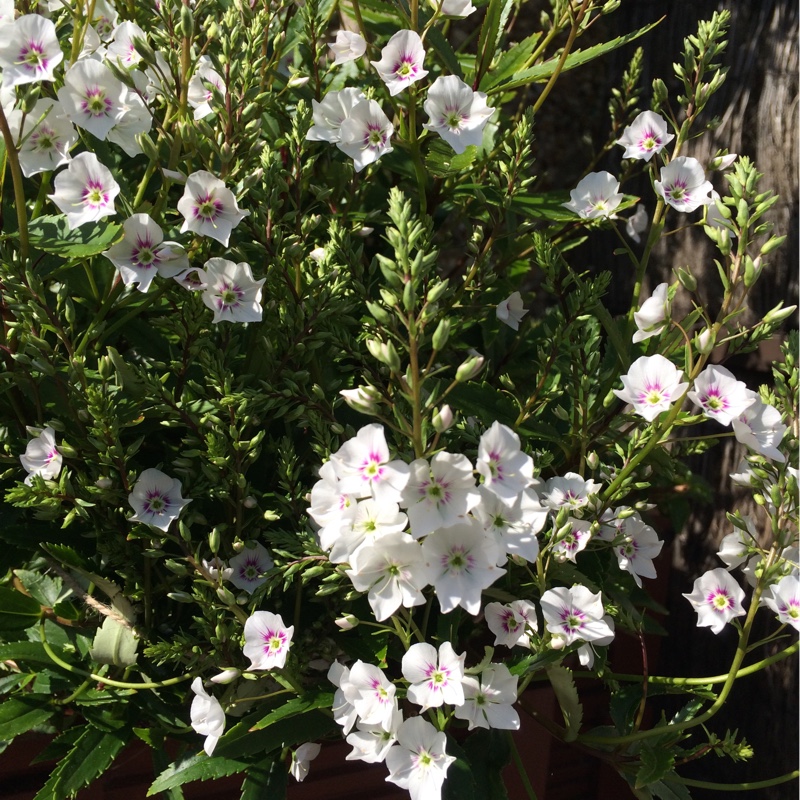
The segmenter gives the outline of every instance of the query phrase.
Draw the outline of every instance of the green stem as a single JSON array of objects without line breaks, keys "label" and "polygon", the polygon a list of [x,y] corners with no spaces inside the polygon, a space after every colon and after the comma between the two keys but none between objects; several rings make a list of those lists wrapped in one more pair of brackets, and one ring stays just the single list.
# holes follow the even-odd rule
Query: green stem
[{"label": "green stem", "polygon": [[507,731],[507,737],[512,757],[529,800],[537,800],[537,796],[535,792],[525,769],[525,767],[518,750],[511,731]]},{"label": "green stem", "polygon": [[154,174],[157,168],[156,164],[151,161],[148,165],[141,180],[134,200],[132,206],[135,213],[143,201],[144,195],[150,180]]},{"label": "green stem", "polygon": [[39,189],[31,215],[31,220],[35,219],[41,215],[42,208],[47,197],[47,193],[51,187],[51,173],[45,173],[42,177]]},{"label": "green stem", "polygon": [[2,108],[0,108],[0,130],[5,144],[7,160],[11,171],[14,193],[14,200],[19,230],[20,246],[20,253],[23,271],[27,265],[29,247],[28,224],[22,171],[20,167],[18,155],[8,124],[6,116]]},{"label": "green stem", "polygon": [[415,458],[423,458],[425,449],[422,437],[421,382],[416,325],[412,315],[409,316],[409,352],[411,379],[413,426],[412,436]]},{"label": "green stem", "polygon": [[775,778],[760,781],[732,784],[725,784],[684,778],[677,776],[667,776],[661,779],[669,783],[679,783],[688,786],[713,790],[730,792],[733,791],[747,791],[771,787],[797,779],[800,775],[800,771],[796,770]]}]

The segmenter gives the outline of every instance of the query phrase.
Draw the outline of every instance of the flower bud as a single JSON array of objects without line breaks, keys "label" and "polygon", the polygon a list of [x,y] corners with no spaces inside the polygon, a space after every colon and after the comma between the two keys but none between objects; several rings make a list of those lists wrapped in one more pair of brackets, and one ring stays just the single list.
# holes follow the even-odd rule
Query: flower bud
[{"label": "flower bud", "polygon": [[596,470],[600,463],[598,454],[594,451],[590,451],[586,457],[586,463],[590,470]]},{"label": "flower bud", "polygon": [[214,683],[221,684],[226,684],[230,683],[241,675],[241,670],[234,668],[228,668],[208,680]]},{"label": "flower bud", "polygon": [[738,157],[738,153],[732,153],[728,154],[726,150],[722,151],[719,151],[717,155],[712,159],[709,165],[709,169],[713,171],[717,170],[721,171],[729,168]]},{"label": "flower bud", "polygon": [[427,295],[427,299],[428,303],[435,303],[442,297],[449,287],[449,281],[445,279],[429,288]]},{"label": "flower bud", "polygon": [[682,286],[693,293],[697,288],[697,280],[687,268],[678,267],[675,271],[678,279]]},{"label": "flower bud", "polygon": [[708,327],[695,336],[695,345],[699,354],[707,355],[712,351],[715,345],[715,337],[713,331]]},{"label": "flower bud", "polygon": [[432,345],[434,350],[441,351],[446,345],[449,337],[451,325],[450,320],[446,318],[440,319],[440,321],[432,337]]},{"label": "flower bud", "polygon": [[339,394],[343,397],[348,405],[355,410],[367,415],[375,415],[378,411],[377,406],[380,400],[380,395],[374,387],[368,386],[363,386],[352,389],[340,390]]},{"label": "flower bud", "polygon": [[167,593],[167,596],[171,599],[177,602],[186,604],[193,603],[194,601],[191,595],[183,591],[173,592]]},{"label": "flower bud", "polygon": [[449,405],[446,404],[434,412],[432,419],[432,424],[436,433],[442,433],[449,429],[453,422],[453,413]]},{"label": "flower bud", "polygon": [[345,614],[345,615],[335,620],[335,624],[343,631],[347,631],[352,629],[358,625],[360,621],[358,618],[351,614]]},{"label": "flower bud", "polygon": [[252,509],[257,507],[257,501],[255,497],[251,496],[247,496],[243,502],[244,507],[248,509]]},{"label": "flower bud", "polygon": [[113,479],[106,477],[102,477],[97,479],[95,483],[96,487],[102,489],[110,489],[113,485]]},{"label": "flower bud", "polygon": [[296,74],[291,77],[287,84],[287,88],[297,88],[301,87],[305,85],[309,82],[310,78],[309,76],[301,76]]},{"label": "flower bud", "polygon": [[467,358],[457,369],[455,378],[457,382],[464,382],[469,380],[478,375],[482,368],[485,360],[480,354],[476,354]]}]

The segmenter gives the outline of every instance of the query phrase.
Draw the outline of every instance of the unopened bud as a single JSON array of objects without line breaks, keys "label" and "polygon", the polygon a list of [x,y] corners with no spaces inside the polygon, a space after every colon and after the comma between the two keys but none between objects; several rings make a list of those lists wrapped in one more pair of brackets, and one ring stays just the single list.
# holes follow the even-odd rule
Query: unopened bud
[{"label": "unopened bud", "polygon": [[562,636],[554,635],[550,641],[550,645],[551,649],[555,650],[559,650],[563,649],[566,643],[565,639]]},{"label": "unopened bud", "polygon": [[708,328],[706,328],[695,337],[695,343],[698,353],[705,355],[708,355],[713,349],[715,345],[715,336],[712,330]]},{"label": "unopened bud", "polygon": [[173,592],[167,593],[167,596],[171,599],[177,602],[186,604],[193,603],[194,601],[191,595],[183,591]]},{"label": "unopened bud", "polygon": [[102,489],[110,489],[113,485],[113,479],[106,477],[100,477],[95,483],[96,487]]},{"label": "unopened bud", "polygon": [[226,684],[230,683],[241,675],[241,670],[234,668],[229,668],[210,678],[211,682],[219,684]]},{"label": "unopened bud", "polygon": [[394,372],[400,372],[401,367],[399,357],[395,348],[391,342],[385,343],[375,339],[371,339],[366,342],[367,348],[372,356],[389,367]]},{"label": "unopened bud", "polygon": [[478,354],[469,357],[458,367],[455,378],[457,382],[464,382],[469,380],[478,375],[482,368],[485,360],[483,356]]},{"label": "unopened bud", "polygon": [[221,601],[227,605],[232,605],[235,603],[235,599],[232,593],[225,586],[221,586],[216,589],[216,593],[218,597]]},{"label": "unopened bud", "polygon": [[697,288],[697,281],[696,279],[687,268],[678,267],[675,271],[678,279],[682,286],[688,290],[694,292]]},{"label": "unopened bud", "polygon": [[252,509],[257,507],[257,501],[255,497],[251,496],[247,496],[243,502],[244,507],[248,509]]},{"label": "unopened bud", "polygon": [[432,422],[435,431],[438,433],[442,433],[449,429],[453,422],[453,413],[449,405],[446,404],[433,413]]},{"label": "unopened bud", "polygon": [[774,308],[769,311],[764,317],[764,323],[769,324],[775,324],[779,323],[793,314],[797,307],[794,305],[784,308],[782,307],[783,303],[781,302]]},{"label": "unopened bud", "polygon": [[293,75],[288,82],[287,85],[288,88],[298,88],[306,85],[309,81],[311,77],[307,76]]},{"label": "unopened bud", "polygon": [[380,400],[380,395],[374,387],[370,386],[363,386],[352,389],[342,390],[339,393],[345,400],[348,405],[355,410],[367,415],[375,415],[377,412],[377,405]]},{"label": "unopened bud", "polygon": [[717,170],[721,171],[729,168],[738,157],[738,153],[732,153],[728,154],[727,151],[720,151],[711,161],[709,165],[709,170]]},{"label": "unopened bud", "polygon": [[335,620],[335,624],[343,631],[347,631],[352,629],[358,625],[360,621],[358,618],[351,614],[345,614],[345,615]]},{"label": "unopened bud", "polygon": [[446,318],[440,319],[440,321],[432,337],[432,345],[434,350],[441,351],[446,345],[449,337],[451,325],[450,320]]},{"label": "unopened bud", "polygon": [[596,470],[600,463],[598,454],[594,451],[590,451],[586,457],[586,463],[590,470]]}]

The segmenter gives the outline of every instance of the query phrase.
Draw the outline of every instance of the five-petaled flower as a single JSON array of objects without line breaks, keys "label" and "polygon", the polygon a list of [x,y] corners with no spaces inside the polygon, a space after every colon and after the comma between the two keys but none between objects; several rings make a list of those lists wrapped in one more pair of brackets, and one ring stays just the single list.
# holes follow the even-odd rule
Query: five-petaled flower
[{"label": "five-petaled flower", "polygon": [[228,322],[260,322],[262,318],[261,296],[266,277],[255,281],[250,265],[244,262],[238,264],[223,258],[211,258],[205,264],[203,269],[197,272],[204,286],[202,298],[205,305],[214,311],[213,323]]},{"label": "five-petaled flower", "polygon": [[446,741],[445,733],[437,730],[431,723],[420,717],[413,717],[404,721],[397,734],[397,743],[391,747],[386,756],[386,764],[390,773],[387,780],[409,791],[412,800],[434,800],[441,796],[441,790],[449,765],[455,760],[455,756],[448,756],[445,749]]},{"label": "five-petaled flower", "polygon": [[126,111],[126,107],[123,101],[127,94],[125,86],[117,79],[106,65],[93,59],[87,59],[74,63],[64,74],[64,85],[58,92],[58,98],[66,113],[74,124],[90,132],[99,139],[104,140]]},{"label": "five-petaled flower", "polygon": [[614,633],[610,623],[611,618],[605,615],[600,592],[594,593],[582,585],[576,585],[570,588],[559,587],[546,591],[541,597],[540,603],[547,630],[562,640],[567,647],[576,641],[591,642],[605,640]]},{"label": "five-petaled flower", "polygon": [[336,35],[335,43],[328,45],[334,56],[334,64],[338,65],[355,60],[363,56],[366,51],[367,44],[363,37],[358,33],[345,30],[339,30]]},{"label": "five-petaled flower", "polygon": [[267,550],[264,546],[257,542],[253,547],[245,547],[237,555],[230,559],[229,566],[232,570],[229,579],[236,587],[248,593],[252,593],[255,589],[267,580],[262,574],[273,568],[274,563]]},{"label": "five-petaled flower", "polygon": [[180,229],[182,233],[189,231],[215,239],[227,247],[231,231],[248,215],[250,211],[240,211],[233,192],[225,187],[225,183],[206,170],[198,170],[187,177],[184,194],[177,204],[178,211],[184,216],[185,221]]},{"label": "five-petaled flower", "polygon": [[446,703],[459,706],[465,701],[463,687],[465,652],[457,656],[450,642],[445,641],[439,646],[438,653],[434,647],[427,643],[417,643],[411,646],[402,659],[402,675],[409,683],[407,696],[410,701],[421,706],[421,713],[432,707],[438,707]]},{"label": "five-petaled flower", "polygon": [[577,187],[570,192],[570,201],[562,205],[584,219],[608,218],[612,219],[616,218],[615,211],[624,197],[619,191],[619,181],[610,173],[603,171],[589,173],[578,183]]},{"label": "five-petaled flower", "polygon": [[456,76],[439,76],[429,88],[423,107],[429,118],[429,123],[424,123],[423,127],[439,134],[458,154],[463,153],[469,145],[480,146],[483,138],[483,129],[496,109],[487,106],[487,95],[482,92],[476,92],[466,83]]},{"label": "five-petaled flower", "polygon": [[211,756],[218,741],[224,732],[225,722],[225,714],[219,701],[204,690],[202,679],[198,676],[192,683],[191,688],[195,695],[192,702],[190,710],[191,725],[195,732],[205,736],[204,749],[207,755]]},{"label": "five-petaled flower", "polygon": [[179,517],[181,510],[192,500],[181,498],[181,481],[174,479],[157,469],[151,468],[142,471],[127,500],[136,513],[128,520],[132,522],[140,522],[167,531],[171,522]]},{"label": "five-petaled flower", "polygon": [[654,154],[658,153],[674,138],[674,134],[667,133],[667,124],[664,118],[652,111],[647,110],[640,113],[624,131],[617,143],[626,148],[622,158],[649,161]]},{"label": "five-petaled flower", "polygon": [[723,630],[726,624],[736,617],[744,615],[746,610],[741,606],[745,596],[744,592],[729,572],[720,567],[705,573],[695,580],[692,593],[682,595],[692,604],[698,614],[697,627],[710,627],[713,633],[718,634]]},{"label": "five-petaled flower", "polygon": [[658,354],[651,356],[643,356],[637,359],[631,365],[627,374],[621,377],[624,389],[613,389],[614,393],[622,400],[632,405],[635,412],[649,421],[653,420],[662,412],[668,410],[675,401],[680,398],[688,387],[688,383],[680,381],[684,374],[663,356]]},{"label": "five-petaled flower", "polygon": [[63,60],[63,53],[60,47],[54,23],[39,14],[22,15],[14,21],[0,26],[0,63],[4,85],[13,86],[42,81],[54,81],[53,69]]},{"label": "five-petaled flower", "polygon": [[267,611],[256,611],[246,620],[244,628],[245,644],[243,648],[243,655],[251,660],[250,670],[271,670],[284,667],[291,644],[294,630],[294,626],[285,626],[281,616]]},{"label": "five-petaled flower", "polygon": [[55,192],[48,196],[59,209],[66,215],[68,227],[73,229],[89,222],[96,221],[116,213],[114,200],[120,190],[109,169],[102,165],[93,153],[83,152],[73,158],[66,169],[57,174],[54,181]]},{"label": "five-petaled flower", "polygon": [[427,75],[428,71],[424,70],[422,66],[425,54],[421,38],[416,32],[409,30],[401,30],[393,35],[381,52],[381,60],[371,62],[388,88],[390,95],[394,96],[404,89]]},{"label": "five-petaled flower", "polygon": [[745,383],[737,380],[731,372],[725,368],[717,365],[709,365],[695,378],[693,390],[688,392],[688,398],[701,407],[705,416],[724,425],[730,425],[732,420],[740,416],[746,409],[754,404],[757,395],[748,390]]},{"label": "five-petaled flower", "polygon": [[365,99],[355,104],[339,127],[339,138],[335,145],[354,160],[355,172],[360,172],[368,165],[375,162],[383,155],[394,150],[389,143],[395,128],[376,101]]},{"label": "five-petaled flower", "polygon": [[678,211],[687,213],[693,211],[702,205],[710,205],[713,201],[710,194],[713,188],[711,183],[705,179],[705,175],[702,167],[696,159],[688,157],[677,157],[660,170],[660,180],[654,182],[655,190],[664,200],[668,204]]},{"label": "five-petaled flower", "polygon": [[62,466],[62,454],[58,451],[55,441],[55,433],[52,427],[48,426],[41,430],[35,429],[28,429],[32,432],[36,431],[37,435],[28,442],[25,453],[19,457],[23,468],[29,473],[23,482],[27,485],[31,485],[33,479],[36,475],[46,480],[52,480],[58,476]]}]

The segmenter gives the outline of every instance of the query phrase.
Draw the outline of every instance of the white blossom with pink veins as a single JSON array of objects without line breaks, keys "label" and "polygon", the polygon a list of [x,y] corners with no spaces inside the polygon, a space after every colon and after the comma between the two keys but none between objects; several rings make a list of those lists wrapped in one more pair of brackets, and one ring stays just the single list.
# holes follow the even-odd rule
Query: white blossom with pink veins
[{"label": "white blossom with pink veins", "polygon": [[577,641],[591,642],[605,639],[614,633],[609,624],[610,618],[605,615],[600,592],[595,594],[582,585],[575,585],[571,588],[559,587],[548,590],[541,597],[540,604],[547,628],[553,635],[559,637],[567,647]]},{"label": "white blossom with pink veins", "polygon": [[294,630],[294,626],[285,626],[281,616],[267,611],[256,611],[246,620],[244,628],[245,644],[243,648],[243,655],[251,660],[250,670],[271,670],[284,667],[291,644]]},{"label": "white blossom with pink veins", "polygon": [[670,409],[671,405],[682,396],[689,384],[681,381],[684,373],[663,356],[658,354],[651,356],[643,356],[634,361],[626,375],[621,377],[624,389],[612,391],[623,401],[632,405],[635,412],[648,421],[652,421],[661,413]]},{"label": "white blossom with pink veins", "polygon": [[677,157],[666,166],[661,169],[659,181],[654,181],[654,188],[666,203],[680,212],[688,213],[695,210],[702,205],[710,205],[713,201],[710,194],[713,189],[712,184],[705,179],[705,174],[701,165],[696,159],[688,157]]},{"label": "white blossom with pink veins", "polygon": [[181,246],[173,242],[163,242],[163,233],[160,227],[148,214],[140,213],[131,216],[123,225],[124,234],[123,239],[103,253],[116,267],[125,286],[136,284],[139,292],[147,292],[156,274],[166,278],[173,278],[181,272],[190,268],[188,258]]},{"label": "white blossom with pink veins", "polygon": [[568,517],[567,522],[570,526],[568,532],[552,545],[552,553],[559,560],[568,560],[575,563],[577,554],[585,549],[592,536],[591,531],[592,524],[590,521]]},{"label": "white blossom with pink veins", "polygon": [[54,81],[54,68],[64,60],[53,21],[36,14],[29,14],[21,16],[8,24],[0,25],[0,64],[4,84],[13,86],[42,81]]},{"label": "white blossom with pink veins", "polygon": [[314,124],[310,127],[306,135],[306,140],[335,143],[340,140],[340,131],[342,123],[349,117],[354,107],[359,103],[366,100],[364,93],[358,88],[348,87],[341,90],[328,92],[321,102],[312,99],[313,117]]},{"label": "white blossom with pink veins", "polygon": [[784,577],[776,584],[770,585],[765,591],[762,601],[775,613],[782,624],[788,624],[800,632],[800,581],[796,575],[789,575]]},{"label": "white blossom with pink veins", "polygon": [[339,128],[339,138],[336,145],[340,150],[353,159],[355,171],[359,172],[385,154],[394,150],[389,142],[394,131],[393,125],[376,101],[365,99],[355,104],[347,117],[342,122]]},{"label": "white blossom with pink veins", "polygon": [[479,489],[481,496],[481,502],[472,512],[473,516],[480,521],[487,533],[494,539],[498,546],[498,566],[502,566],[506,559],[506,555],[518,556],[530,562],[536,561],[539,551],[539,543],[537,535],[544,527],[549,511],[541,505],[536,492],[529,488],[522,491],[512,505],[508,505],[483,485]]},{"label": "white blossom with pink veins", "polygon": [[617,143],[626,148],[622,158],[649,161],[653,155],[658,153],[674,138],[674,134],[667,133],[667,123],[665,119],[655,112],[647,110],[640,113],[624,131]]},{"label": "white blossom with pink veins", "polygon": [[215,239],[227,247],[232,229],[238,225],[245,217],[249,215],[249,211],[240,211],[235,197],[232,191],[228,189],[222,181],[206,170],[198,170],[187,177],[184,194],[177,204],[178,211],[183,215],[185,220],[180,230],[181,234],[188,231]]},{"label": "white blossom with pink veins", "polygon": [[7,114],[9,129],[15,142],[23,140],[19,147],[18,156],[23,174],[27,177],[43,172],[52,171],[71,161],[70,149],[78,139],[78,135],[70,121],[65,117],[61,105],[52,99],[38,100],[23,119],[23,112],[18,108]]},{"label": "white blossom with pink veins", "polygon": [[455,709],[454,714],[456,718],[468,721],[468,730],[478,727],[489,729],[520,730],[520,718],[513,706],[517,699],[518,678],[512,675],[507,667],[503,664],[492,663],[481,671],[480,680],[470,674],[463,679],[464,703]]},{"label": "white blossom with pink veins", "polygon": [[541,493],[541,499],[542,505],[555,511],[565,506],[572,510],[584,507],[588,504],[590,497],[597,494],[603,485],[590,479],[586,480],[577,473],[569,472],[562,477],[558,476],[548,479]]},{"label": "white blossom with pink veins", "polygon": [[401,30],[393,35],[381,52],[381,60],[371,62],[388,88],[390,95],[394,96],[427,75],[428,71],[422,68],[425,52],[421,38],[416,32],[409,30]]},{"label": "white blossom with pink veins", "polygon": [[440,528],[446,528],[458,523],[466,514],[480,503],[481,498],[476,485],[471,462],[464,455],[441,452],[434,456],[430,463],[424,459],[418,459],[411,463],[409,480],[403,492],[401,505],[407,509],[412,537],[419,539]]},{"label": "white blossom with pink veins", "polygon": [[368,593],[368,600],[378,622],[386,620],[401,606],[408,608],[422,604],[426,601],[422,591],[430,582],[432,569],[425,562],[420,545],[404,533],[390,533],[369,544],[362,547],[355,553],[351,561],[351,568],[346,573],[357,590]]},{"label": "white blossom with pink veins", "polygon": [[522,318],[529,312],[524,307],[520,292],[516,291],[496,306],[496,318],[518,332]]},{"label": "white blossom with pink veins", "polygon": [[339,30],[336,35],[336,39],[334,43],[329,45],[330,49],[334,56],[334,64],[338,65],[355,60],[363,56],[366,51],[367,44],[363,37],[358,33],[345,30]]},{"label": "white blossom with pink veins", "polygon": [[266,279],[255,280],[250,265],[245,262],[235,263],[226,259],[214,257],[205,262],[203,269],[197,271],[201,281],[204,285],[202,299],[205,305],[214,311],[213,323],[228,322],[260,322],[262,318],[261,298],[263,285]]},{"label": "white blossom with pink veins", "polygon": [[634,313],[634,319],[637,329],[632,338],[633,343],[637,343],[659,334],[666,328],[668,318],[670,314],[670,303],[668,299],[668,285],[665,281],[657,286],[650,297],[643,302],[639,310]]},{"label": "white blossom with pink veins", "polygon": [[358,500],[354,516],[347,526],[343,524],[331,550],[330,559],[334,564],[348,562],[363,547],[382,546],[376,543],[388,534],[398,534],[402,540],[411,541],[409,534],[400,533],[406,528],[407,516],[399,510],[397,503],[379,502],[371,498]]},{"label": "white blossom with pink veins", "polygon": [[224,98],[226,91],[224,80],[220,74],[214,69],[211,59],[207,56],[200,56],[194,73],[189,81],[187,99],[189,104],[194,110],[194,120],[200,120],[213,113],[212,102],[215,96],[215,88]]},{"label": "white blossom with pink veins", "polygon": [[195,732],[206,737],[204,743],[204,749],[207,755],[211,756],[218,742],[224,731],[225,723],[225,715],[221,705],[217,699],[206,692],[201,678],[197,676],[191,684],[191,688],[195,695],[192,702],[190,710],[191,725]]},{"label": "white blossom with pink veins", "polygon": [[494,646],[501,645],[510,648],[515,646],[530,647],[530,631],[538,631],[535,606],[526,600],[516,600],[507,605],[496,602],[487,604],[484,610],[486,621],[489,628],[495,635]]},{"label": "white blossom with pink veins", "polygon": [[487,94],[478,92],[455,75],[439,76],[429,88],[423,107],[429,118],[429,122],[423,124],[424,128],[440,135],[453,149],[458,154],[464,153],[467,147],[473,145],[478,147],[482,144],[484,128],[496,109],[487,106]]},{"label": "white blossom with pink veins", "polygon": [[444,641],[437,650],[429,643],[419,643],[412,645],[403,657],[401,667],[403,676],[410,684],[407,691],[408,700],[422,707],[420,714],[432,707],[439,707],[446,703],[456,706],[462,705],[464,701],[463,687],[465,652],[457,656],[450,642]]},{"label": "white blossom with pink veins", "polygon": [[481,605],[481,593],[507,571],[496,566],[500,549],[495,541],[485,533],[480,523],[476,520],[469,518],[458,525],[431,533],[423,542],[422,548],[426,561],[433,569],[431,580],[443,614],[448,613],[460,604],[469,614],[478,615]]},{"label": "white blossom with pink veins", "polygon": [[349,688],[349,679],[350,669],[335,660],[331,665],[327,674],[328,680],[337,687],[331,708],[335,722],[342,726],[344,735],[348,734],[357,720],[358,715],[353,704],[347,699],[348,695],[352,696],[354,691]]},{"label": "white blossom with pink veins", "polygon": [[734,578],[725,569],[717,568],[705,573],[695,580],[692,593],[682,595],[692,604],[698,614],[697,627],[710,627],[713,633],[719,634],[731,620],[746,613],[742,605],[745,596],[744,592]]},{"label": "white blossom with pink veins", "polygon": [[329,550],[339,536],[343,527],[349,525],[355,517],[357,504],[357,498],[352,494],[348,494],[341,491],[339,482],[332,462],[328,461],[320,467],[319,474],[320,480],[316,482],[312,488],[310,496],[311,505],[308,509],[309,515],[320,528],[317,535],[322,550]]},{"label": "white blossom with pink veins", "polygon": [[391,724],[392,715],[396,705],[395,697],[396,687],[377,666],[358,660],[351,666],[347,682],[342,685],[347,700],[354,708],[361,721],[368,724]]},{"label": "white blossom with pink veins", "polygon": [[141,62],[141,57],[136,50],[134,40],[136,36],[146,41],[146,35],[140,26],[133,22],[123,21],[116,26],[113,32],[111,43],[107,46],[107,57],[118,62],[126,68],[131,69]]},{"label": "white blossom with pink veins", "polygon": [[27,485],[31,485],[33,477],[38,476],[46,480],[54,480],[58,475],[62,467],[62,456],[57,448],[55,440],[55,432],[52,427],[48,426],[43,429],[30,428],[29,431],[38,433],[27,444],[25,453],[19,457],[23,468],[29,473],[23,482]]},{"label": "white blossom with pink veins", "polygon": [[739,417],[746,409],[755,403],[756,394],[747,389],[745,382],[736,380],[735,376],[726,368],[716,365],[709,365],[695,378],[693,390],[688,392],[689,399],[702,408],[704,415],[724,425],[730,425],[733,419]]},{"label": "white blossom with pink veins", "polygon": [[229,566],[232,570],[229,580],[239,589],[251,594],[256,588],[264,583],[268,579],[262,574],[273,568],[274,562],[266,548],[257,542],[254,547],[244,547],[237,555],[230,559]]},{"label": "white blossom with pink veins", "polygon": [[64,78],[64,85],[58,92],[58,98],[72,122],[102,140],[106,139],[109,132],[117,123],[125,112],[126,87],[116,78],[107,66],[92,58],[74,63],[66,72]]},{"label": "white blossom with pink veins", "polygon": [[387,780],[409,791],[411,800],[440,800],[442,787],[450,764],[455,761],[455,757],[446,755],[446,733],[437,730],[432,724],[420,717],[413,717],[404,721],[398,732],[396,744],[388,751],[385,762],[390,774]]},{"label": "white blossom with pink veins", "polygon": [[533,461],[531,457],[521,452],[518,434],[496,420],[488,431],[482,435],[479,444],[476,470],[484,477],[483,485],[507,505],[513,505],[521,492],[531,484],[533,473]]},{"label": "white blossom with pink veins", "polygon": [[135,513],[128,521],[150,525],[163,531],[167,531],[171,522],[179,517],[181,510],[192,500],[182,498],[180,480],[172,478],[156,468],[142,470],[127,500]]},{"label": "white blossom with pink veins", "polygon": [[346,737],[347,743],[353,746],[353,750],[346,756],[346,760],[360,760],[366,763],[380,763],[384,761],[390,747],[396,742],[399,729],[403,722],[402,712],[395,706],[392,712],[390,719],[382,724],[367,724],[363,722],[357,722],[357,730]]},{"label": "white blossom with pink veins", "polygon": [[581,180],[575,189],[570,192],[570,201],[561,205],[585,219],[594,219],[601,218],[616,219],[614,212],[624,197],[619,191],[619,181],[611,174],[605,171],[589,173]]},{"label": "white blossom with pink veins", "polygon": [[115,214],[114,200],[120,190],[110,171],[101,163],[93,153],[83,152],[76,156],[69,162],[68,167],[57,174],[54,181],[55,192],[47,197],[66,215],[68,227],[73,229],[89,222],[97,221],[107,216]]},{"label": "white blossom with pink veins", "polygon": [[377,423],[372,423],[361,428],[354,437],[343,444],[336,453],[331,455],[330,460],[340,481],[340,491],[347,494],[352,494],[359,498],[371,497],[380,502],[399,503],[410,476],[409,465],[399,460],[391,461],[388,446],[386,442],[383,426]]},{"label": "white blossom with pink veins", "polygon": [[620,568],[630,573],[638,586],[642,586],[642,577],[653,578],[657,577],[653,559],[658,556],[662,549],[663,543],[653,528],[647,525],[638,517],[626,519],[624,529],[624,542],[614,545],[614,551]]},{"label": "white blossom with pink veins", "polygon": [[736,439],[753,451],[767,458],[780,463],[785,462],[786,457],[778,448],[788,428],[783,424],[780,411],[773,406],[763,403],[760,398],[754,391],[748,395],[753,397],[753,403],[741,412],[738,418],[732,418],[732,425]]}]

